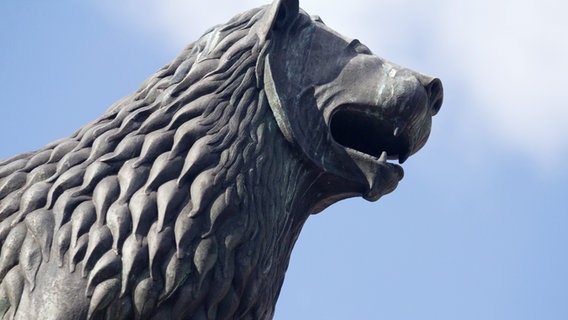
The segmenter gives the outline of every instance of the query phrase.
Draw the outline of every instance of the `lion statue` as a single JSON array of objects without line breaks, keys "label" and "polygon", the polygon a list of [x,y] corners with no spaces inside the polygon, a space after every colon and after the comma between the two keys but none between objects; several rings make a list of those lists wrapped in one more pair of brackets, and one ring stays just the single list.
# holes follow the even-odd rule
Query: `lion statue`
[{"label": "lion statue", "polygon": [[139,90],[117,102],[101,117],[84,126],[71,136],[54,142],[34,152],[22,154],[0,162],[0,319],[271,319],[295,241],[307,217],[342,199],[360,196],[372,202],[395,189],[403,174],[400,164],[424,145],[430,133],[431,119],[443,103],[441,81],[406,69],[377,57],[362,43],[339,35],[320,20],[299,9],[298,0],[275,0],[272,4],[246,12],[210,30],[171,62],[145,81]]}]

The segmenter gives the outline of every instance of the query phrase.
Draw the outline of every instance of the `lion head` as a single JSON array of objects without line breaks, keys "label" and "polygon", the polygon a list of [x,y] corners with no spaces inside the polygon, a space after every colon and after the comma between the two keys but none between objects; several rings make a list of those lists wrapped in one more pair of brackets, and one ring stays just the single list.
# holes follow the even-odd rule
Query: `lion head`
[{"label": "lion head", "polygon": [[402,168],[389,160],[403,161],[423,146],[430,132],[431,117],[438,112],[442,99],[441,81],[395,65],[376,56],[360,42],[342,36],[299,9],[297,0],[277,0],[271,5],[248,11],[211,30],[187,48],[172,62],[150,77],[139,90],[116,103],[102,116],[65,138],[32,152],[0,162],[0,316],[6,319],[43,317],[60,319],[271,319],[294,243],[307,217],[346,197],[361,196],[372,201],[393,190],[403,175]]},{"label": "lion head", "polygon": [[[361,195],[370,200],[375,200],[394,189],[402,176],[402,168],[385,160],[397,160],[401,163],[423,146],[430,132],[431,117],[437,113],[442,103],[443,92],[440,80],[423,75],[391,63],[375,55],[364,45],[357,40],[344,37],[328,27],[317,17],[311,17],[304,14],[294,19],[294,23],[273,29],[271,37],[275,50],[267,54],[265,62],[265,83],[270,105],[282,130],[288,140],[297,144],[304,154],[325,171],[343,180],[341,184],[347,188],[345,197]],[[294,16],[295,6],[285,7]]]}]

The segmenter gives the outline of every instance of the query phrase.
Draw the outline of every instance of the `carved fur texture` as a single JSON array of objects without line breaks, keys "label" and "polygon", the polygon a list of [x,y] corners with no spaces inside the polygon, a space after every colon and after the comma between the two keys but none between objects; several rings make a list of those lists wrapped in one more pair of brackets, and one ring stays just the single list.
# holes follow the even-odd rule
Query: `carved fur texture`
[{"label": "carved fur texture", "polygon": [[[0,161],[0,319],[271,319],[292,248],[307,217],[339,199],[359,195],[376,197],[392,191],[402,176],[400,167],[377,157],[335,143],[325,108],[313,107],[306,118],[297,120],[307,125],[302,128],[323,135],[315,149],[306,141],[310,133],[300,136],[290,118],[302,116],[302,108],[290,108],[280,82],[272,79],[279,69],[270,65],[281,55],[275,31],[283,38],[294,29],[302,30],[318,23],[297,8],[298,2],[277,0],[271,5],[246,12],[211,30],[189,46],[171,63],[146,80],[139,90],[116,103],[103,116],[84,126],[71,136],[52,143],[39,150]],[[429,131],[429,123],[425,119],[418,130],[412,131],[414,122],[408,120],[407,132],[417,132],[415,140],[422,144]],[[428,93],[420,85],[419,97],[411,90],[412,101],[428,105]],[[398,150],[398,140],[388,139],[389,156]],[[396,129],[381,117],[372,124],[385,124],[388,130]],[[397,116],[410,118],[417,123],[422,114],[417,112],[410,117],[403,113]],[[308,85],[306,92],[314,94],[323,90]],[[410,146],[414,136],[404,136]]]}]

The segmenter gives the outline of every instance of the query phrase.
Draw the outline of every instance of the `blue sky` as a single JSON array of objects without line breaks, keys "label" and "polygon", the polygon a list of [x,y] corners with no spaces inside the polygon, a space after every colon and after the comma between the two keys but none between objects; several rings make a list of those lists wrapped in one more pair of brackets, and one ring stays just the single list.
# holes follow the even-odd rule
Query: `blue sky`
[{"label": "blue sky", "polygon": [[[443,79],[446,97],[427,145],[404,165],[406,174],[397,191],[372,204],[360,198],[344,201],[309,219],[296,246],[274,319],[351,319],[430,320],[479,319],[489,320],[568,319],[568,232],[568,112],[566,83],[568,48],[566,5],[558,0],[528,1],[483,0],[466,3],[436,0],[426,2],[353,0],[320,2],[315,0],[299,2],[311,14],[319,14],[329,26],[368,45],[374,52],[394,62]],[[101,115],[112,103],[135,90],[144,79],[174,58],[184,46],[198,37],[208,27],[223,22],[235,14],[265,2],[213,0],[200,4],[180,0],[68,1],[0,1],[0,159],[38,148],[49,142],[68,135],[87,122]]]}]

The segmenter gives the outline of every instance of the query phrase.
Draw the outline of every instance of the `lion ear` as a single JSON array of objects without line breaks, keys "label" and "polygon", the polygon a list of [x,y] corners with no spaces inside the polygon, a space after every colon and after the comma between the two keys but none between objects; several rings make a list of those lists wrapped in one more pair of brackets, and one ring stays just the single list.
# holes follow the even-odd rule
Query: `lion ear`
[{"label": "lion ear", "polygon": [[299,13],[299,0],[274,0],[272,4],[268,7],[262,22],[260,33],[262,40],[265,40],[270,37],[270,32],[284,29],[295,20]]},{"label": "lion ear", "polygon": [[299,13],[299,0],[275,0],[272,5],[272,7],[277,7],[273,21],[272,29],[276,30],[285,28],[296,18]]}]

